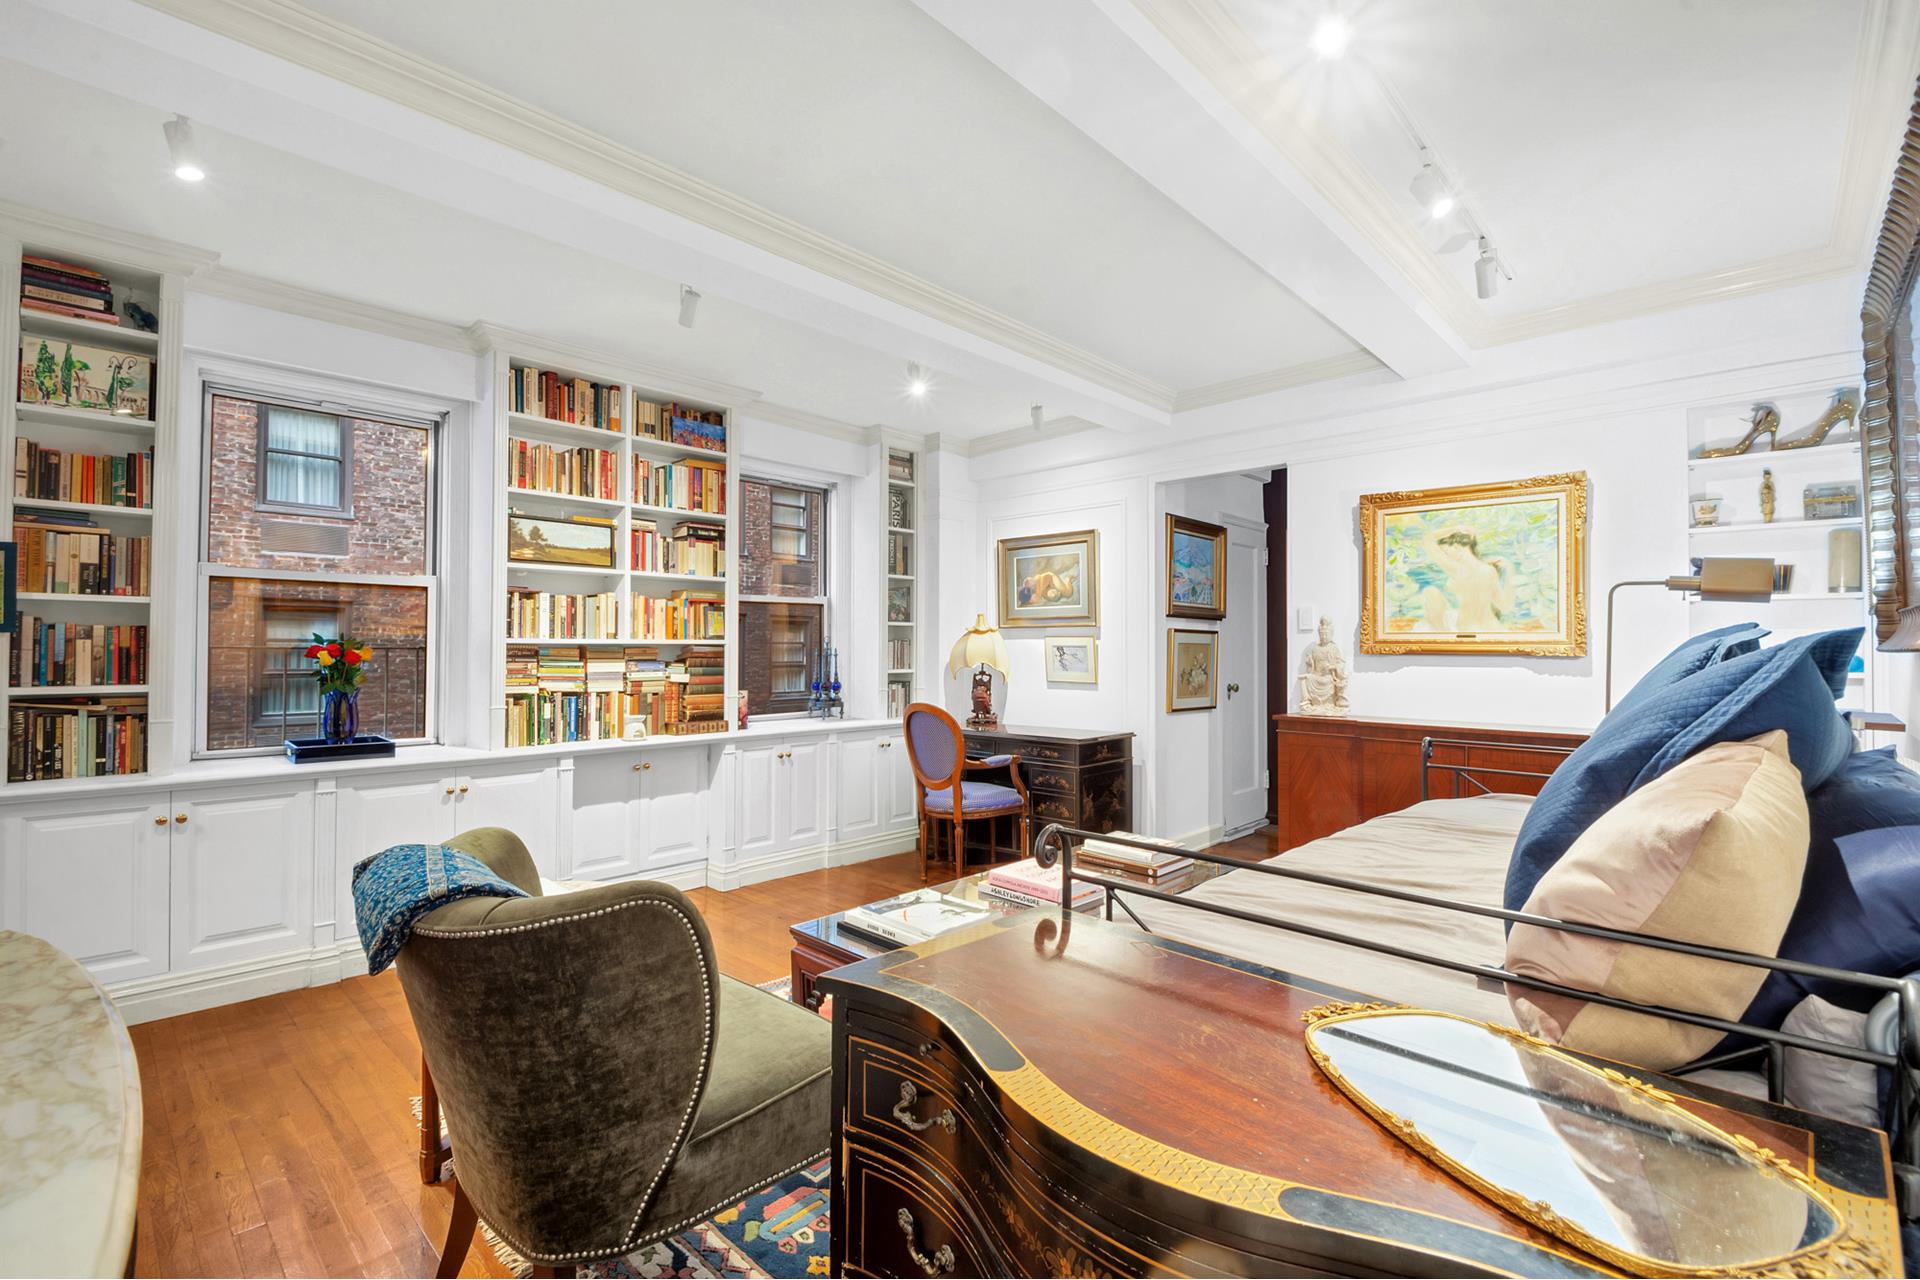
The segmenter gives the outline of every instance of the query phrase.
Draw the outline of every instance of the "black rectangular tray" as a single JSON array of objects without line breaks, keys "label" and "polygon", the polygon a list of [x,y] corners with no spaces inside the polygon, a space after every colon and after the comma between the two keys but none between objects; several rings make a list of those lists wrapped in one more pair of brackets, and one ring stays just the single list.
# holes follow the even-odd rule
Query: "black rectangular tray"
[{"label": "black rectangular tray", "polygon": [[287,757],[295,764],[368,757],[392,757],[395,753],[395,743],[389,738],[378,735],[358,735],[346,743],[330,744],[323,738],[287,739],[284,744]]}]

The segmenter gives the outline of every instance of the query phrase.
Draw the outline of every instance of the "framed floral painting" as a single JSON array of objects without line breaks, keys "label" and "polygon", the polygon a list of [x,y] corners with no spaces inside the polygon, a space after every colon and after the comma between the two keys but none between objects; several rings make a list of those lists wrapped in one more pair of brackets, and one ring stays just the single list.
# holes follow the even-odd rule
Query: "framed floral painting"
[{"label": "framed floral painting", "polygon": [[1166,616],[1220,620],[1226,617],[1226,579],[1227,533],[1224,527],[1168,513],[1166,521]]},{"label": "framed floral painting", "polygon": [[1588,518],[1588,487],[1586,473],[1564,473],[1508,482],[1362,495],[1359,500],[1364,570],[1359,651],[1376,654],[1508,654],[1547,657],[1580,657],[1587,653],[1586,543]]},{"label": "framed floral painting", "polygon": [[998,540],[999,627],[1098,626],[1098,531],[1086,531]]},{"label": "framed floral painting", "polygon": [[1219,633],[1214,631],[1170,629],[1168,633],[1167,712],[1214,709],[1217,704],[1217,680]]}]

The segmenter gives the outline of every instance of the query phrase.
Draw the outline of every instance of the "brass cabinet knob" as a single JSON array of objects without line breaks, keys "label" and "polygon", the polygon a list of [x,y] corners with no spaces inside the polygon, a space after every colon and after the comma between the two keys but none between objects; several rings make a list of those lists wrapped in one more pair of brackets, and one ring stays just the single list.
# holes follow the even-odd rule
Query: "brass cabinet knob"
[{"label": "brass cabinet knob", "polygon": [[168,820],[165,815],[160,815],[155,817],[154,822],[156,826],[163,827],[167,826]]},{"label": "brass cabinet knob", "polygon": [[466,784],[461,784],[458,788],[458,792],[463,795],[469,792],[469,786]]},{"label": "brass cabinet knob", "polygon": [[185,813],[177,813],[174,817],[173,821],[177,824],[185,824],[188,820],[188,815]]},{"label": "brass cabinet knob", "polygon": [[447,796],[451,796],[455,795],[456,791],[455,787],[449,784],[445,789],[445,793]]}]

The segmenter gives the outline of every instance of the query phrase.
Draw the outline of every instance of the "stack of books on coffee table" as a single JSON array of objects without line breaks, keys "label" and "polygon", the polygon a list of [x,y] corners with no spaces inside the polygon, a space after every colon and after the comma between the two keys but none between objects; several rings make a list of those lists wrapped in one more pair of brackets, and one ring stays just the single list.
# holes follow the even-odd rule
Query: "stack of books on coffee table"
[{"label": "stack of books on coffee table", "polygon": [[[1050,868],[1042,868],[1035,859],[1030,858],[993,868],[980,886],[980,893],[1025,906],[1058,906],[1061,900],[1062,868],[1059,863]],[[1098,886],[1076,881],[1071,905],[1076,909],[1100,902],[1106,891]]]},{"label": "stack of books on coffee table", "polygon": [[1158,846],[1153,851],[1110,840],[1091,838],[1083,842],[1075,851],[1075,862],[1082,870],[1131,877],[1154,883],[1184,875],[1194,864],[1185,847],[1173,841],[1118,832],[1113,834]]}]

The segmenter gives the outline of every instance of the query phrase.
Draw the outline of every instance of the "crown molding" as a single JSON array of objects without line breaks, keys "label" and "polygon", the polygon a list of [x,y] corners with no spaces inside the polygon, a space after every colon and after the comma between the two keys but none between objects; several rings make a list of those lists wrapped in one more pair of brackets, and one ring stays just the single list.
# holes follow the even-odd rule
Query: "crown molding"
[{"label": "crown molding", "polygon": [[740,411],[759,402],[761,391],[690,373],[680,369],[570,341],[550,338],[488,321],[478,321],[466,328],[470,349],[478,353],[499,352],[586,372],[594,372],[632,387],[656,394],[700,401],[727,411]]},{"label": "crown molding", "polygon": [[1364,351],[1355,351],[1181,391],[1175,398],[1174,410],[1176,414],[1267,394],[1317,382],[1333,380],[1385,368],[1381,361]]},{"label": "crown molding", "polygon": [[1869,0],[1863,11],[1841,178],[1827,243],[1726,269],[1634,287],[1503,318],[1491,317],[1462,279],[1449,272],[1412,226],[1394,213],[1394,199],[1350,151],[1322,131],[1307,129],[1259,91],[1273,81],[1258,70],[1273,59],[1217,0],[1131,0],[1136,8],[1236,111],[1252,124],[1472,347],[1481,348],[1789,286],[1863,269],[1887,178],[1886,168],[1920,56],[1920,22],[1910,6]]},{"label": "crown molding", "polygon": [[1100,424],[1076,415],[1065,415],[1045,422],[1038,432],[1030,424],[980,436],[964,442],[953,442],[946,446],[948,451],[974,457],[1027,446],[1049,443],[1088,431],[1105,429]]},{"label": "crown molding", "polygon": [[465,328],[459,325],[295,285],[217,265],[193,277],[189,290],[198,293],[435,347],[470,353],[474,349]]},{"label": "crown molding", "polygon": [[745,416],[754,420],[802,431],[858,445],[873,445],[881,428],[859,426],[823,415],[776,403],[759,400],[743,411]]},{"label": "crown molding", "polygon": [[148,7],[528,155],[719,232],[1160,411],[1171,412],[1173,389],[963,296],[575,124],[287,0],[139,0]]},{"label": "crown molding", "polygon": [[10,202],[0,201],[0,230],[25,242],[48,241],[60,245],[63,251],[160,274],[176,274],[191,277],[210,268],[218,261],[218,254],[174,241],[134,233]]}]

